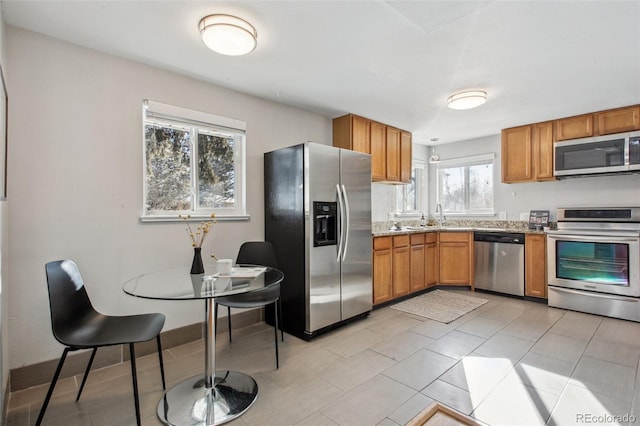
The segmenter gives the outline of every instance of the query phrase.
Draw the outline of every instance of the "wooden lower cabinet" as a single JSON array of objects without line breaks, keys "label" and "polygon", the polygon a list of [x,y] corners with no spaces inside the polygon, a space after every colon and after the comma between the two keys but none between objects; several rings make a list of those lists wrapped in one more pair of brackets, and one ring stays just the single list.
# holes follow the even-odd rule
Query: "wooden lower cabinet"
[{"label": "wooden lower cabinet", "polygon": [[525,295],[530,297],[547,298],[547,280],[546,257],[546,236],[543,234],[525,234]]},{"label": "wooden lower cabinet", "polygon": [[392,265],[393,287],[393,297],[395,298],[406,295],[410,293],[410,262],[411,258],[410,247],[410,236],[408,235],[393,236],[393,261]]},{"label": "wooden lower cabinet", "polygon": [[473,232],[427,232],[388,236],[373,237],[373,305],[379,304],[420,291],[439,284],[473,286]]},{"label": "wooden lower cabinet", "polygon": [[425,256],[425,287],[429,288],[438,284],[439,280],[438,243],[438,233],[427,233],[425,236],[425,248],[424,252]]},{"label": "wooden lower cabinet", "polygon": [[439,239],[439,283],[446,285],[469,285],[473,288],[473,232],[440,232]]},{"label": "wooden lower cabinet", "polygon": [[410,282],[410,291],[415,292],[425,288],[425,248],[424,241],[425,233],[410,234],[411,253],[410,262],[411,275]]},{"label": "wooden lower cabinet", "polygon": [[373,242],[373,304],[379,304],[393,299],[392,252],[392,237],[388,236],[374,237]]}]

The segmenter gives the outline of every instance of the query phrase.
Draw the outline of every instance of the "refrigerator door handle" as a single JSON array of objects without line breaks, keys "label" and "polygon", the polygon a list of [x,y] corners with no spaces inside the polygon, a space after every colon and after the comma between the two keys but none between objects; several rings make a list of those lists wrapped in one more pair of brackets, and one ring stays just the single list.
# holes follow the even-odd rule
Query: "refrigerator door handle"
[{"label": "refrigerator door handle", "polygon": [[344,223],[345,217],[344,210],[344,206],[341,189],[339,184],[336,184],[336,187],[338,199],[338,205],[340,218],[339,235],[339,242],[338,246],[336,262],[340,262],[340,260],[343,250],[343,244],[345,232],[344,231]]},{"label": "refrigerator door handle", "polygon": [[342,250],[342,261],[344,261],[346,257],[348,242],[350,227],[350,211],[348,197],[346,189],[344,185],[341,185],[344,199],[344,208],[346,215],[345,221],[346,223],[346,228],[347,229],[343,228],[344,240],[344,246]]}]

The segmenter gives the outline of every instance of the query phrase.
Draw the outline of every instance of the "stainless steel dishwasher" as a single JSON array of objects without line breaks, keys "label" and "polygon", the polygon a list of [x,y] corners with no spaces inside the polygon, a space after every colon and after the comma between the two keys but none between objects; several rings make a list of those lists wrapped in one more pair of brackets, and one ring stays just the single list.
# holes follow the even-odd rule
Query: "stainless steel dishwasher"
[{"label": "stainless steel dishwasher", "polygon": [[475,266],[475,288],[513,295],[524,296],[524,243],[525,239],[523,233],[494,232],[474,232]]}]

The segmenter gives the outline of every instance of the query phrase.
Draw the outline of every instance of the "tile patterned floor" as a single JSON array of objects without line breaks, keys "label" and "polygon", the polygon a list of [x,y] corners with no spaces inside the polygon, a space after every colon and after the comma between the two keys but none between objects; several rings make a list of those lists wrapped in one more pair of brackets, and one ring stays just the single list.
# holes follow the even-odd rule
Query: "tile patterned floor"
[{"label": "tile patterned floor", "polygon": [[[375,311],[367,318],[307,342],[288,336],[281,345],[280,369],[275,369],[272,329],[263,323],[235,332],[232,346],[222,334],[218,340],[217,357],[218,368],[242,371],[251,374],[259,384],[259,398],[246,414],[228,424],[239,425],[329,425],[334,426],[403,425],[434,399],[490,425],[553,425],[608,424],[634,425],[640,422],[640,380],[639,376],[640,324],[552,308],[540,303],[463,290],[446,290],[488,299],[488,303],[449,324],[443,324],[386,307]],[[80,402],[73,401],[81,377],[66,378],[58,384],[45,418],[46,425],[132,425],[134,420],[129,364],[92,371]],[[198,341],[164,351],[169,386],[203,371],[204,342]],[[162,394],[156,355],[140,358],[138,365],[143,425],[159,425],[155,409]],[[48,386],[39,386],[10,394],[8,425],[33,425]]]}]

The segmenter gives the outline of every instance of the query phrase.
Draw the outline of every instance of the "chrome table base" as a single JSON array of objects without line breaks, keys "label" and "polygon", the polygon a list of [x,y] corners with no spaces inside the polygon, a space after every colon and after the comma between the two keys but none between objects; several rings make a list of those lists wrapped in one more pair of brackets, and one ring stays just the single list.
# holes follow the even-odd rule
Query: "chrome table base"
[{"label": "chrome table base", "polygon": [[253,378],[243,373],[232,371],[216,371],[215,376],[215,388],[206,388],[204,376],[200,375],[192,377],[176,385],[165,393],[158,406],[157,413],[160,420],[167,425],[201,425],[206,426],[223,424],[243,414],[257,399],[258,386]]}]

